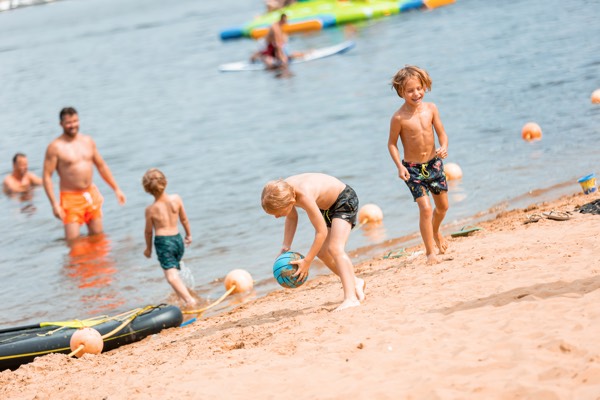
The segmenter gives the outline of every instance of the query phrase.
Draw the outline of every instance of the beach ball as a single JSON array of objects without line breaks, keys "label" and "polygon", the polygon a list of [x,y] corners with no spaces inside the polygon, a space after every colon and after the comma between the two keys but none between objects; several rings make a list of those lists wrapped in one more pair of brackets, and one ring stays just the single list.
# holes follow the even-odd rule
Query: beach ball
[{"label": "beach ball", "polygon": [[298,280],[298,277],[293,276],[299,267],[289,262],[305,258],[304,256],[296,252],[288,251],[277,257],[273,266],[273,274],[278,283],[285,288],[297,288],[306,282],[308,275],[302,280]]},{"label": "beach ball", "polygon": [[591,102],[595,104],[600,104],[600,89],[596,89],[592,94],[591,98]]},{"label": "beach ball", "polygon": [[383,213],[380,207],[374,204],[370,203],[361,207],[358,213],[358,220],[360,224],[373,223],[378,223],[382,222],[383,218]]},{"label": "beach ball", "polygon": [[253,288],[253,281],[252,277],[249,272],[242,269],[236,269],[231,271],[227,274],[225,278],[224,283],[226,290],[228,290],[235,285],[234,293],[240,293],[248,291]]},{"label": "beach ball", "polygon": [[532,122],[528,122],[523,126],[522,131],[522,138],[527,141],[534,141],[541,140],[542,136],[542,131],[540,127],[537,123]]},{"label": "beach ball", "polygon": [[103,348],[103,341],[102,337],[98,331],[92,328],[86,327],[77,330],[71,337],[70,341],[70,345],[71,351],[75,351],[80,345],[84,345],[83,349],[74,354],[78,358],[87,353],[94,354],[100,354]]},{"label": "beach ball", "polygon": [[445,164],[444,165],[444,170],[446,177],[447,180],[456,180],[461,179],[463,174],[462,170],[458,164],[454,163],[447,163]]}]

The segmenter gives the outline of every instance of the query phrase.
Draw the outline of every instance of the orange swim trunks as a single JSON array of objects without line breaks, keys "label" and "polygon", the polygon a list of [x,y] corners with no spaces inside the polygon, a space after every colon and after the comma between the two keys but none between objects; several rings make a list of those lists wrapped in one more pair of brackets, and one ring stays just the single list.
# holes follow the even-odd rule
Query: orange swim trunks
[{"label": "orange swim trunks", "polygon": [[92,220],[102,217],[102,211],[101,209],[104,199],[95,185],[91,185],[89,189],[85,191],[67,192],[60,192],[60,204],[65,214],[63,222],[65,224],[73,223],[86,224]]}]

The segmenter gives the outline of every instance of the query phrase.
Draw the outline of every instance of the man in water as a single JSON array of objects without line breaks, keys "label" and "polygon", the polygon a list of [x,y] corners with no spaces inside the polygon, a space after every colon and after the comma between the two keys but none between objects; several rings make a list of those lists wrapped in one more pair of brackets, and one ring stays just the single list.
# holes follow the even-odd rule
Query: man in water
[{"label": "man in water", "polygon": [[42,184],[42,179],[28,170],[28,161],[26,155],[22,153],[17,153],[13,158],[13,169],[12,173],[6,176],[3,182],[3,189],[6,194],[21,194],[29,192],[33,186],[38,186]]},{"label": "man in water", "polygon": [[[90,235],[98,234],[103,231],[101,207],[104,199],[92,181],[94,165],[103,179],[114,191],[120,205],[125,204],[126,198],[118,186],[109,168],[100,154],[93,139],[89,136],[79,133],[79,120],[77,112],[73,107],[62,108],[60,114],[60,124],[63,129],[62,135],[52,141],[47,148],[44,164],[43,177],[43,185],[53,210],[54,215],[64,223],[65,239],[71,241],[80,235],[80,225],[86,224]],[[52,177],[55,170],[58,172],[60,185],[60,202],[56,201],[53,188]]]},{"label": "man in water", "polygon": [[254,54],[251,59],[254,63],[258,58],[264,62],[268,69],[286,67],[288,63],[288,56],[285,47],[287,40],[287,36],[283,31],[283,27],[287,22],[287,14],[281,14],[280,19],[271,25],[265,39],[267,45],[265,49]]}]

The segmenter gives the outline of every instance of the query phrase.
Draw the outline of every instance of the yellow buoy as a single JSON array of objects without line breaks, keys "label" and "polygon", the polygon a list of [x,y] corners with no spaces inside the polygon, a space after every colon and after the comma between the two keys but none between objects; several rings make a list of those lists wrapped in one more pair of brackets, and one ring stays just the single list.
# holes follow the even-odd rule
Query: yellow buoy
[{"label": "yellow buoy", "polygon": [[594,104],[600,104],[600,89],[597,89],[592,93],[591,98],[591,102]]},{"label": "yellow buoy", "polygon": [[358,220],[360,224],[373,223],[378,223],[382,222],[383,218],[383,213],[380,207],[374,204],[370,203],[365,205],[361,207],[358,213]]},{"label": "yellow buoy", "polygon": [[225,289],[229,291],[231,287],[235,285],[234,293],[242,293],[251,290],[253,287],[253,280],[251,275],[247,271],[240,269],[236,269],[229,272],[226,276],[224,281]]},{"label": "yellow buoy", "polygon": [[86,327],[77,330],[72,336],[70,340],[70,347],[76,357],[80,357],[87,353],[92,354],[100,354],[103,348],[103,341],[102,337],[98,331],[90,327]]},{"label": "yellow buoy", "polygon": [[462,170],[458,164],[454,163],[447,163],[445,164],[444,165],[444,170],[446,177],[447,180],[456,180],[461,179],[463,174]]},{"label": "yellow buoy", "polygon": [[523,126],[522,131],[522,138],[527,141],[534,141],[541,140],[542,136],[542,131],[540,126],[536,123],[532,122],[528,122]]}]

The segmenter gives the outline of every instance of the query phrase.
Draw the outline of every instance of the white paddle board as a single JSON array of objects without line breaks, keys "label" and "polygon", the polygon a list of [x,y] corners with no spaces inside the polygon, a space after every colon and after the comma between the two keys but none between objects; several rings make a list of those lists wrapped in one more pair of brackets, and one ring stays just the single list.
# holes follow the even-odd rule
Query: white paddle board
[{"label": "white paddle board", "polygon": [[[302,57],[292,58],[289,63],[291,65],[298,64],[319,59],[346,52],[355,46],[354,41],[346,41],[336,45],[308,51],[306,51]],[[265,64],[260,60],[255,61],[257,62],[241,61],[219,65],[219,71],[224,72],[258,71],[267,69]]]}]

